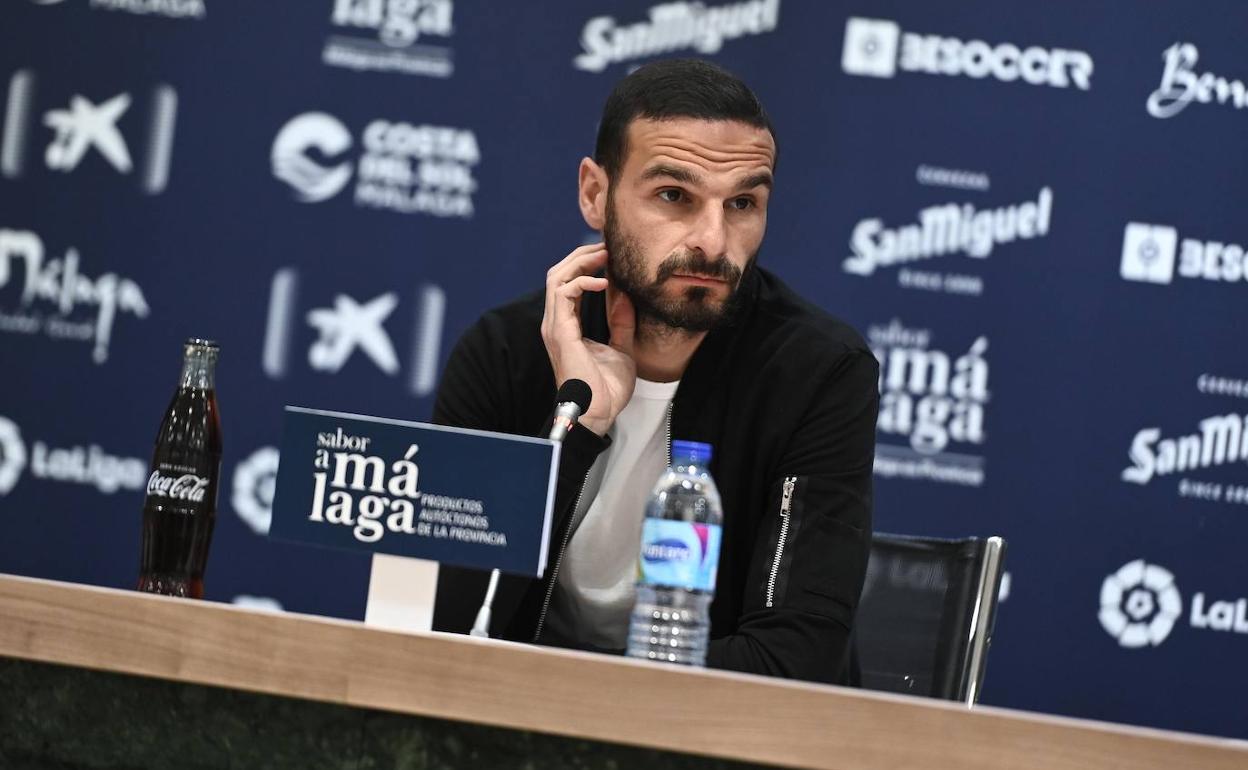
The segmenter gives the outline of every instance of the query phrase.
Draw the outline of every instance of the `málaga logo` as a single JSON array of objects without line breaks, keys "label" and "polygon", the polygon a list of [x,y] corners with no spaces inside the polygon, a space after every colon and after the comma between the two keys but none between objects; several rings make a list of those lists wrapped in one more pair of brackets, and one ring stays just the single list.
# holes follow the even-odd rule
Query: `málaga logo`
[{"label": "m\u00e1laga logo", "polygon": [[453,0],[334,0],[331,22],[340,32],[330,36],[322,52],[322,60],[325,65],[360,71],[374,71],[448,78],[454,73],[453,49],[429,43],[428,37],[449,38],[454,30],[452,21],[454,6]]},{"label": "m\u00e1laga logo", "polygon": [[[985,415],[989,394],[988,338],[980,335],[961,353],[944,351],[932,345],[933,333],[927,329],[910,329],[896,319],[887,325],[871,325],[867,337],[880,366],[880,411],[877,429],[879,436],[874,466],[875,475],[981,487],[985,479],[984,458],[977,451],[985,441]],[[892,443],[900,437],[905,444]]]},{"label": "m\u00e1laga logo", "polygon": [[1124,647],[1133,648],[1158,645],[1167,638],[1182,612],[1182,601],[1172,573],[1164,568],[1138,559],[1124,565],[1114,573],[1105,578],[1101,588],[1099,617],[1102,627]]},{"label": "m\u00e1laga logo", "polygon": [[0,294],[6,294],[8,285],[20,286],[20,294],[12,307],[6,310],[7,300],[0,300],[0,333],[41,334],[55,340],[91,343],[93,361],[100,365],[108,360],[114,325],[121,316],[128,315],[141,319],[149,315],[149,307],[140,286],[132,279],[108,271],[92,278],[76,248],[66,248],[63,257],[49,258],[43,240],[35,232],[0,228]]}]

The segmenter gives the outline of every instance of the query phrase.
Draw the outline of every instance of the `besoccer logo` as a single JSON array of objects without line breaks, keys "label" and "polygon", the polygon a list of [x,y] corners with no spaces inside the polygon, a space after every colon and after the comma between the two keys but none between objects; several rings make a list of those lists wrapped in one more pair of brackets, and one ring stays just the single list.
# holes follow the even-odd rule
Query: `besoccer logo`
[{"label": "besoccer logo", "polygon": [[1101,590],[1099,619],[1104,629],[1118,640],[1121,647],[1134,648],[1158,645],[1166,639],[1182,611],[1182,602],[1171,571],[1138,559],[1125,565],[1104,580]]},{"label": "besoccer logo", "polygon": [[0,417],[0,495],[7,494],[15,486],[26,463],[26,449],[21,437],[19,428],[15,423],[5,417]]},{"label": "besoccer logo", "polygon": [[895,75],[898,43],[900,36],[900,28],[894,21],[860,18],[850,18],[846,26],[842,60],[843,70],[850,74],[889,78]]},{"label": "besoccer logo", "polygon": [[848,74],[892,79],[898,72],[965,77],[976,79],[990,78],[1005,83],[1022,83],[1066,89],[1072,86],[1080,90],[1090,90],[1094,65],[1091,55],[1084,51],[1004,42],[992,43],[977,39],[965,40],[951,36],[903,31],[895,21],[852,17],[847,20],[842,55],[842,68]]},{"label": "besoccer logo", "polygon": [[1165,284],[1171,283],[1174,274],[1177,246],[1177,230],[1171,227],[1132,222],[1127,225],[1125,229],[1120,270],[1121,276],[1127,280]]},{"label": "besoccer logo", "polygon": [[268,533],[271,523],[274,491],[279,461],[279,450],[271,446],[263,446],[237,465],[233,479],[231,500],[236,514],[257,534],[264,535]]},{"label": "besoccer logo", "polygon": [[307,203],[324,201],[340,192],[352,176],[352,165],[349,160],[332,166],[325,166],[308,156],[309,151],[315,149],[327,158],[346,152],[352,146],[352,136],[346,127],[334,116],[319,112],[308,112],[297,116],[285,124],[276,137],[271,152],[271,162],[274,175],[294,189],[298,200]]}]

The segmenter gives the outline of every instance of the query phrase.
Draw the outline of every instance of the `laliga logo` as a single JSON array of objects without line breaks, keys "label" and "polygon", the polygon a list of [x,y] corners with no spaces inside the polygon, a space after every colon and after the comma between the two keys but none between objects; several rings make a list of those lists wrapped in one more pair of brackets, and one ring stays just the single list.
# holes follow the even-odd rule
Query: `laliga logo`
[{"label": "laliga logo", "polygon": [[308,204],[323,201],[339,193],[351,178],[352,168],[349,160],[331,167],[323,166],[308,156],[308,150],[315,149],[327,157],[340,154],[350,149],[352,142],[351,134],[339,120],[331,115],[319,112],[309,112],[297,116],[286,123],[275,138],[271,153],[272,170],[276,177],[294,188],[298,200]]},{"label": "laliga logo", "polygon": [[1172,574],[1166,569],[1137,559],[1123,566],[1104,580],[1101,590],[1099,619],[1104,629],[1124,647],[1137,648],[1149,645],[1156,646],[1166,639],[1182,612],[1182,602]]},{"label": "laliga logo", "polygon": [[26,463],[26,449],[20,434],[20,430],[16,424],[7,418],[0,417],[0,495],[7,494],[15,486]]},{"label": "laliga logo", "polygon": [[279,461],[279,450],[271,446],[265,446],[258,449],[237,465],[233,480],[231,502],[236,513],[256,534],[265,535],[270,530],[275,483]]}]

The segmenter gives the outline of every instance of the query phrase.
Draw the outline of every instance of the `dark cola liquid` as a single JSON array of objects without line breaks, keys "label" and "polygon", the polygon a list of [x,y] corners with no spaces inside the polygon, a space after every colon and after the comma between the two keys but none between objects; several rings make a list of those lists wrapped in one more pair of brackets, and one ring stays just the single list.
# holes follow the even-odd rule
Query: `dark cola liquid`
[{"label": "dark cola liquid", "polygon": [[182,381],[163,419],[157,438],[144,506],[139,591],[202,599],[204,573],[215,520],[217,492],[222,450],[220,422],[211,368],[215,363],[215,347],[209,356],[193,359],[189,343]]}]

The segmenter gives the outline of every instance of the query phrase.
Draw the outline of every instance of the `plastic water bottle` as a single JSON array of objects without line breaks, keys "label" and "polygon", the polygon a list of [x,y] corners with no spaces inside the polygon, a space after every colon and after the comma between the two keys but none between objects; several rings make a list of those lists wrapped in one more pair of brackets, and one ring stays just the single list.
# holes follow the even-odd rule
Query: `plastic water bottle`
[{"label": "plastic water bottle", "polygon": [[705,663],[710,624],[709,609],[714,594],[721,539],[722,507],[718,490],[706,467],[711,457],[711,447],[705,443],[677,441],[672,443],[672,464],[657,481],[648,503],[642,534],[635,604],[631,618],[627,650],[630,657],[701,666]]}]

